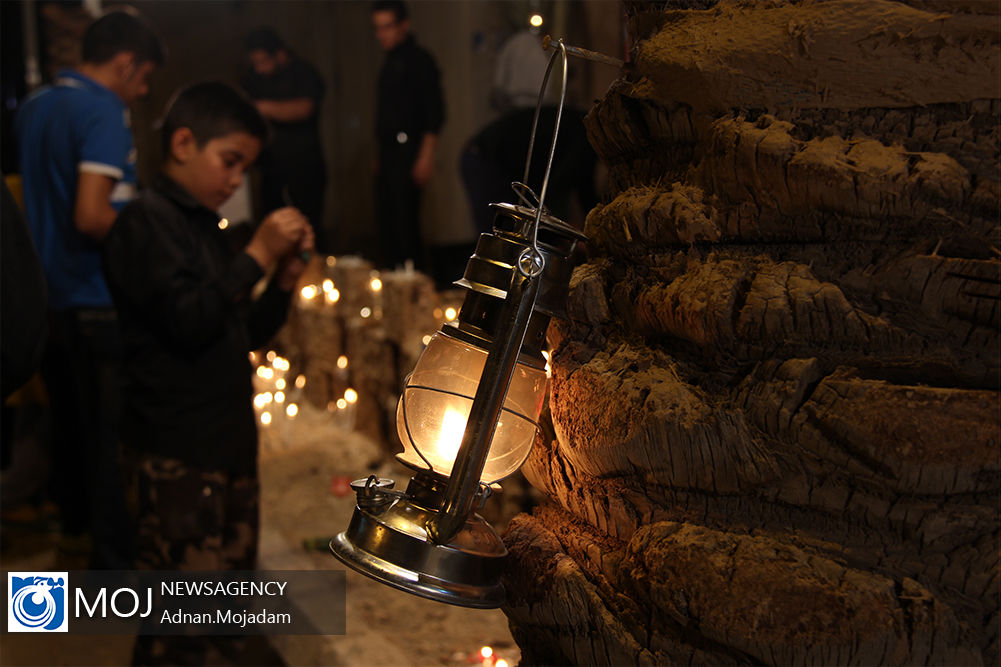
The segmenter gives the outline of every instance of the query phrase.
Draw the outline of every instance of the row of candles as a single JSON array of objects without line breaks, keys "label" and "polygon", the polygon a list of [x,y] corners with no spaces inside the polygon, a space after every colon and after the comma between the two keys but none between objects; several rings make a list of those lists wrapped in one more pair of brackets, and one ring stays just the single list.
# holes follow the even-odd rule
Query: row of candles
[{"label": "row of candles", "polygon": [[[289,385],[288,373],[291,367],[289,360],[280,356],[273,349],[265,354],[262,360],[257,352],[250,352],[250,363],[256,367],[254,384],[256,392],[252,400],[260,422],[265,427],[271,426],[277,419],[292,421],[299,415],[302,395],[307,381],[305,375],[298,373]],[[339,424],[349,430],[354,427],[355,409],[358,399],[358,392],[351,387],[347,387],[340,398],[335,401],[330,401],[327,406],[329,412],[336,413]],[[346,380],[349,362],[347,356],[341,354],[336,363],[341,378]]]},{"label": "row of candles", "polygon": [[[332,278],[325,278],[321,283],[304,285],[299,292],[301,308],[315,308],[332,307],[341,300],[341,293]],[[370,270],[367,287],[370,297],[370,303],[360,308],[357,315],[363,319],[374,318],[379,320],[382,316],[382,296],[384,284],[379,270]],[[455,307],[449,306],[442,308],[436,308],[433,313],[433,317],[438,320],[454,321],[459,314]],[[327,257],[327,266],[336,266],[336,257]]]},{"label": "row of candles", "polygon": [[[302,308],[331,308],[340,301],[342,295],[331,278],[326,278],[319,284],[309,284],[302,287],[299,294],[300,298],[299,303]],[[383,284],[379,271],[372,269],[368,273],[367,289],[369,293],[364,305],[359,310],[358,315],[364,319],[372,317],[379,319],[382,314],[382,296]],[[359,258],[347,257],[341,259],[342,266],[347,264],[347,270],[364,273],[364,262]],[[331,270],[338,265],[338,257],[329,256],[326,260],[326,266]]]}]

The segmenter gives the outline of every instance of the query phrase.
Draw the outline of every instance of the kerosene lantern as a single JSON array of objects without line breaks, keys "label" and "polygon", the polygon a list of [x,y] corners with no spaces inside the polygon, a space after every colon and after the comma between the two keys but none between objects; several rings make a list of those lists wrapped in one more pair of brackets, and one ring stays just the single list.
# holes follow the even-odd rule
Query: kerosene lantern
[{"label": "kerosene lantern", "polygon": [[387,584],[427,598],[468,607],[497,608],[505,599],[500,579],[506,548],[496,531],[476,512],[497,482],[515,472],[526,459],[534,441],[547,383],[543,350],[550,317],[562,315],[572,268],[571,255],[582,234],[545,212],[544,203],[566,92],[567,48],[560,41],[555,46],[539,95],[523,181],[527,181],[537,124],[549,76],[558,57],[562,60],[563,82],[549,158],[537,202],[533,205],[527,185],[515,184],[521,204],[491,204],[495,211],[494,230],[481,236],[459,284],[467,291],[457,321],[443,325],[432,337],[405,384],[397,412],[397,427],[405,450],[396,457],[416,472],[404,491],[394,489],[394,481],[373,476],[353,482],[357,502],[349,528],[332,539],[329,549],[345,564]]}]

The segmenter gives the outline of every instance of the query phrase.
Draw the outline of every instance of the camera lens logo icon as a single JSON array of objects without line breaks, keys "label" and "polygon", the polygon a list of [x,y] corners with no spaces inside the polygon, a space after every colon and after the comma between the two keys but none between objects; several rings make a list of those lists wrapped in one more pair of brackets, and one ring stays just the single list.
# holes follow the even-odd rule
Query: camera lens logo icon
[{"label": "camera lens logo icon", "polygon": [[8,576],[8,632],[67,632],[66,593],[68,585],[68,572],[10,572]]}]

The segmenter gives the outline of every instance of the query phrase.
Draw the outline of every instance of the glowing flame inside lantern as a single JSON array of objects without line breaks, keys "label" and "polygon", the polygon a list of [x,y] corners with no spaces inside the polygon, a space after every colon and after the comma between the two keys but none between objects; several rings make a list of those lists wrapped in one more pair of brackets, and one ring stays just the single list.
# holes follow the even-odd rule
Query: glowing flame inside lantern
[{"label": "glowing flame inside lantern", "polygon": [[[487,355],[486,351],[439,332],[433,336],[414,370],[397,410],[397,429],[405,450],[397,456],[402,462],[416,469],[426,469],[429,463],[436,473],[450,475],[461,442],[472,403]],[[497,424],[481,478],[486,483],[500,480],[516,471],[527,455],[535,436],[535,424],[543,404],[547,379],[544,370],[518,363],[515,368],[500,420]]]},{"label": "glowing flame inside lantern", "polygon": [[441,427],[437,441],[436,451],[428,454],[443,461],[453,462],[458,451],[467,421],[468,415],[449,407],[443,416]]}]

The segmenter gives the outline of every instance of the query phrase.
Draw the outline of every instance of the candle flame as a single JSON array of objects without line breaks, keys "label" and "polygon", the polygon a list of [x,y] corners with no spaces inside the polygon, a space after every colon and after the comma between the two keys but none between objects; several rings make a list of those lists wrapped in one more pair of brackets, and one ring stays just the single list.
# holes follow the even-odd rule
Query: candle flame
[{"label": "candle flame", "polygon": [[298,413],[298,407],[296,403],[291,403],[286,406],[286,414],[289,419],[294,419]]},{"label": "candle flame", "polygon": [[224,230],[229,226],[229,222],[227,218],[223,218],[219,220],[218,225],[219,229]]},{"label": "candle flame", "polygon": [[269,350],[266,354],[266,358],[269,363],[274,361],[277,355],[277,353],[273,350]]},{"label": "candle flame", "polygon": [[343,370],[347,368],[349,363],[347,355],[340,355],[338,358],[336,363],[338,368]]},{"label": "candle flame", "polygon": [[330,279],[325,279],[322,283],[322,288],[324,292],[331,292],[334,288],[334,282]]},{"label": "candle flame", "polygon": [[295,387],[301,389],[305,387],[306,383],[306,377],[300,373],[295,379]]},{"label": "candle flame", "polygon": [[457,317],[457,313],[456,309],[452,307],[447,307],[444,313],[446,321],[453,321]]},{"label": "candle flame", "polygon": [[493,654],[493,649],[489,646],[483,646],[480,650],[480,656],[484,659],[490,658]]},{"label": "candle flame", "polygon": [[368,318],[371,314],[371,309],[367,307],[363,307],[360,311],[360,316],[363,318]]},{"label": "candle flame", "polygon": [[261,422],[264,426],[268,426],[272,421],[272,417],[270,412],[263,412],[260,418]]},{"label": "candle flame", "polygon": [[371,279],[370,286],[371,290],[377,292],[381,290],[383,286],[381,279],[377,277]]},{"label": "candle flame", "polygon": [[338,409],[345,409],[347,406],[347,401],[343,398],[341,398],[337,400],[336,405]]},{"label": "candle flame", "polygon": [[317,291],[315,285],[307,285],[302,288],[300,292],[303,299],[309,300],[313,299],[316,295]]},{"label": "candle flame", "polygon": [[286,387],[286,383],[284,379],[283,378],[279,378],[275,381],[275,385],[276,389],[280,390],[284,390]]},{"label": "candle flame", "polygon": [[358,394],[354,389],[349,387],[345,390],[344,394],[344,398],[347,402],[352,404],[357,402],[358,398]]},{"label": "candle flame", "polygon": [[270,380],[274,376],[274,372],[271,368],[263,366],[258,367],[256,372],[259,377],[266,380]]},{"label": "candle flame", "polygon": [[288,359],[281,357],[276,357],[273,362],[273,365],[275,369],[283,371],[288,371],[290,367],[290,363]]},{"label": "candle flame", "polygon": [[277,391],[274,395],[274,401],[277,403],[283,403],[285,399],[285,394],[281,391]]}]

